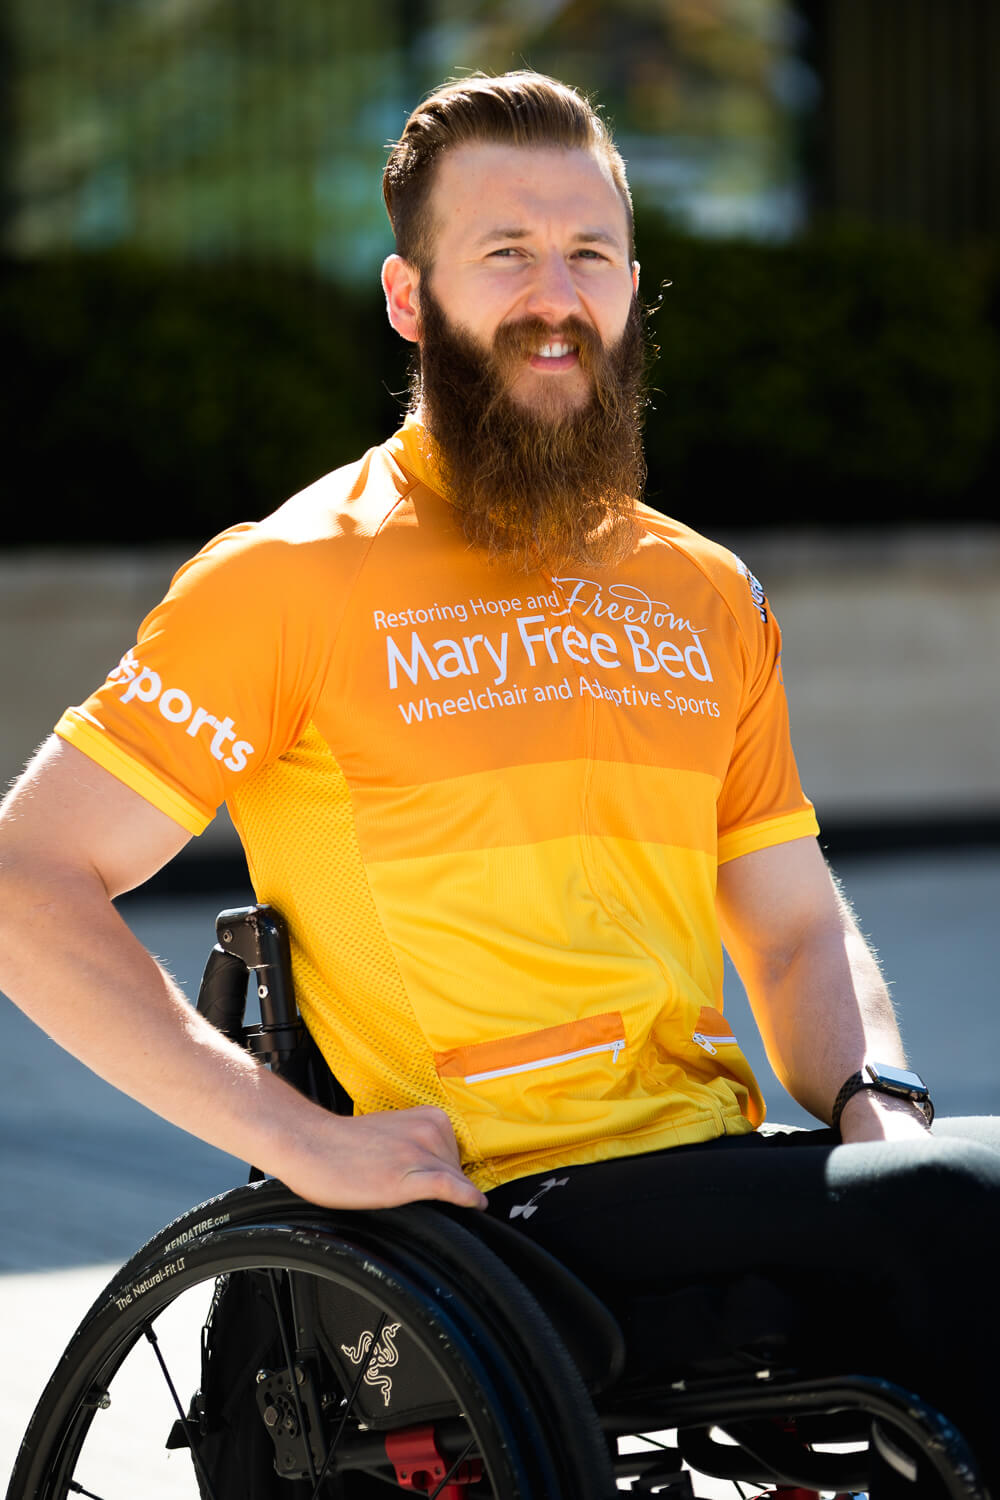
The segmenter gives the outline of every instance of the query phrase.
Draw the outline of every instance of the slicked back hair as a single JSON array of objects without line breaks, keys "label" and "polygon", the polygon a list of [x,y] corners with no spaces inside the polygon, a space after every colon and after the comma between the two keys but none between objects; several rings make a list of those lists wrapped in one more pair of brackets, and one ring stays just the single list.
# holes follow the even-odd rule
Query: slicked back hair
[{"label": "slicked back hair", "polygon": [[436,167],[444,152],[464,145],[485,143],[532,147],[553,147],[588,150],[608,168],[626,209],[630,254],[632,260],[633,211],[624,162],[605,123],[589,101],[571,87],[537,72],[523,71],[494,76],[475,74],[444,84],[424,100],[410,116],[399,140],[393,146],[383,174],[383,196],[395,237],[397,253],[423,273],[430,269],[433,259],[434,230],[429,203]]}]

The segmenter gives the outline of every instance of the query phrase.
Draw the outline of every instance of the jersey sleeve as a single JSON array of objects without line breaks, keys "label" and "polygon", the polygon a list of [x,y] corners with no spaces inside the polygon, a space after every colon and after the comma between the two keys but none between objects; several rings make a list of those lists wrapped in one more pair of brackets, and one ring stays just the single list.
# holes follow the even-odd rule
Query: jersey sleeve
[{"label": "jersey sleeve", "polygon": [[813,808],[802,789],[790,738],[787,704],[781,668],[781,632],[759,583],[739,559],[735,559],[738,571],[730,597],[744,640],[744,684],[733,750],[718,802],[718,860],[720,864],[747,853],[820,832]]},{"label": "jersey sleeve", "polygon": [[297,549],[249,524],[219,536],[177,573],[165,598],[141,624],[136,643],[87,701],[64,712],[55,731],[194,835],[202,832],[237,785],[295,743],[306,724],[318,689],[317,633],[302,603],[312,592],[299,577]]}]

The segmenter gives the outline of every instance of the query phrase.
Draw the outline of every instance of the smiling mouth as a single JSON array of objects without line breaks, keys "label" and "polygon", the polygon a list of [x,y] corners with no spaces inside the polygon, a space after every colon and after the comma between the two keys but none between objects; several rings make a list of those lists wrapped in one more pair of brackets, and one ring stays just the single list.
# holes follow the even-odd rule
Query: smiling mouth
[{"label": "smiling mouth", "polygon": [[572,372],[579,367],[579,345],[566,340],[552,339],[538,346],[528,359],[531,370],[548,375],[555,375]]}]

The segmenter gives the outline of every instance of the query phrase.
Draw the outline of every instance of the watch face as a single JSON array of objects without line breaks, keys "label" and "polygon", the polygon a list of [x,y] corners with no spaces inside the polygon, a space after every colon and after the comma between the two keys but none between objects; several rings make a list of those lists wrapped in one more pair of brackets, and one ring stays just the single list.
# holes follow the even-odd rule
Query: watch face
[{"label": "watch face", "polygon": [[865,1070],[874,1082],[905,1093],[926,1096],[928,1092],[927,1086],[919,1075],[914,1072],[901,1068],[878,1063],[868,1063]]}]

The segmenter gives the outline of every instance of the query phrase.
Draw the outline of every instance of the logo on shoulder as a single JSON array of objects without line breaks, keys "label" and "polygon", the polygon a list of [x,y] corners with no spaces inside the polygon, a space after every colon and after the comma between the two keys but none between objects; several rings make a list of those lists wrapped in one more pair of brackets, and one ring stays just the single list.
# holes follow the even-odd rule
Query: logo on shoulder
[{"label": "logo on shoulder", "polygon": [[167,723],[184,727],[187,735],[194,739],[205,730],[211,734],[209,749],[212,756],[232,772],[240,772],[245,768],[249,757],[254,754],[254,745],[239,738],[232,717],[220,717],[201,706],[196,706],[188,693],[177,687],[164,687],[160,675],[152,669],[140,663],[133,650],[129,650],[114,670],[108,674],[108,682],[125,687],[119,698],[123,704],[133,702],[155,704],[161,716]]},{"label": "logo on shoulder", "polygon": [[767,624],[768,620],[767,603],[765,594],[761,583],[742,560],[734,554],[737,567],[746,580],[756,607],[763,623]]}]

